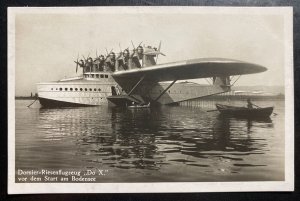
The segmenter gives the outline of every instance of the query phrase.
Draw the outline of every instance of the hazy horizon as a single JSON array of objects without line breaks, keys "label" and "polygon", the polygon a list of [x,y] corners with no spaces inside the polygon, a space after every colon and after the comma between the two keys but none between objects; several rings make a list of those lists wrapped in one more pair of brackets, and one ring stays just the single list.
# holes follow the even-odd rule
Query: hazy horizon
[{"label": "hazy horizon", "polygon": [[[240,14],[208,13],[195,12],[191,13],[186,12],[180,13],[149,13],[141,14],[141,9],[133,8],[131,13],[123,13],[121,9],[114,13],[105,12],[101,9],[95,9],[91,12],[86,8],[87,12],[71,13],[46,13],[31,13],[17,14],[15,20],[15,61],[16,95],[21,96],[36,92],[36,83],[54,81],[66,77],[79,76],[75,72],[75,60],[83,55],[87,56],[89,53],[93,58],[97,54],[105,54],[105,47],[110,51],[113,47],[115,52],[119,52],[119,42],[123,50],[128,47],[132,48],[131,39],[136,45],[142,41],[145,45],[158,46],[159,41],[163,41],[161,51],[167,55],[166,57],[160,56],[157,63],[163,63],[194,58],[216,57],[234,59],[257,64],[267,67],[268,71],[262,73],[242,76],[236,84],[238,86],[252,86],[256,85],[267,86],[284,86],[284,62],[285,50],[284,19],[282,15],[249,13]],[[207,82],[202,79],[196,81],[203,84]]]}]

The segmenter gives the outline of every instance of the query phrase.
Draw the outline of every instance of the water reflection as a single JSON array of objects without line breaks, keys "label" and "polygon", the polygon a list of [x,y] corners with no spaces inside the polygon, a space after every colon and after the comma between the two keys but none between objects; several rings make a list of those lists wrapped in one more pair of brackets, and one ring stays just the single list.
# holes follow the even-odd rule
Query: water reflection
[{"label": "water reflection", "polygon": [[[266,152],[267,140],[262,136],[259,138],[251,136],[253,132],[273,129],[273,124],[271,119],[261,119],[257,120],[229,118],[225,116],[208,114],[200,111],[187,115],[190,111],[186,111],[186,108],[174,107],[166,107],[154,108],[143,110],[130,110],[119,108],[98,107],[96,108],[45,109],[39,109],[39,128],[42,132],[41,134],[44,139],[49,141],[58,140],[67,141],[71,139],[76,145],[75,155],[81,160],[80,164],[85,164],[90,167],[107,166],[112,168],[131,169],[140,169],[157,170],[164,166],[171,165],[175,163],[183,163],[191,166],[204,167],[210,167],[212,164],[204,159],[219,158],[236,161],[244,161],[244,155],[263,154]],[[244,164],[234,164],[238,166],[249,166],[253,165],[248,162]],[[255,164],[258,165],[267,165],[265,164]]]}]

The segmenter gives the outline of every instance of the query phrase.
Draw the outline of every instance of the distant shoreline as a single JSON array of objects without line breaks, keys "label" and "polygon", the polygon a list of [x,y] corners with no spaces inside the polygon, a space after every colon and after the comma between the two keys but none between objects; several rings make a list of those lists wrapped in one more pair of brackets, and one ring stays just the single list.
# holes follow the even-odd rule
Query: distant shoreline
[{"label": "distant shoreline", "polygon": [[17,96],[16,95],[15,100],[35,100],[36,98],[37,97],[25,96]]}]

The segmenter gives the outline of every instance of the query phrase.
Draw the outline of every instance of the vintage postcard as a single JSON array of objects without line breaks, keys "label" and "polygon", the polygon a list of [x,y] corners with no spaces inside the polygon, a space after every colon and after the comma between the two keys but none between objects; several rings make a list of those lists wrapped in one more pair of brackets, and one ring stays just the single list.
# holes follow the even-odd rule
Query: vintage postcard
[{"label": "vintage postcard", "polygon": [[294,159],[293,52],[293,11],[291,7],[128,7],[91,7],[37,8],[8,8],[8,146],[8,194],[50,193],[199,192],[268,191],[294,191]]}]

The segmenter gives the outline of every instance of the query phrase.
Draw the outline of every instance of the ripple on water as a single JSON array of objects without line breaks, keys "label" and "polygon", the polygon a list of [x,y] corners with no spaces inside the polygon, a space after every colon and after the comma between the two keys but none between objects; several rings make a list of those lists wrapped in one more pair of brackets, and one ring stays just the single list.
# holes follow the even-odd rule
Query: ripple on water
[{"label": "ripple on water", "polygon": [[91,167],[95,168],[110,169],[112,175],[107,177],[106,182],[165,181],[233,181],[284,180],[284,174],[284,108],[284,102],[274,102],[278,115],[268,120],[250,120],[223,117],[215,113],[207,113],[197,108],[175,107],[168,107],[152,108],[146,111],[130,111],[105,107],[52,109],[26,108],[27,103],[18,101],[16,105],[16,168],[68,168],[77,169]]}]

